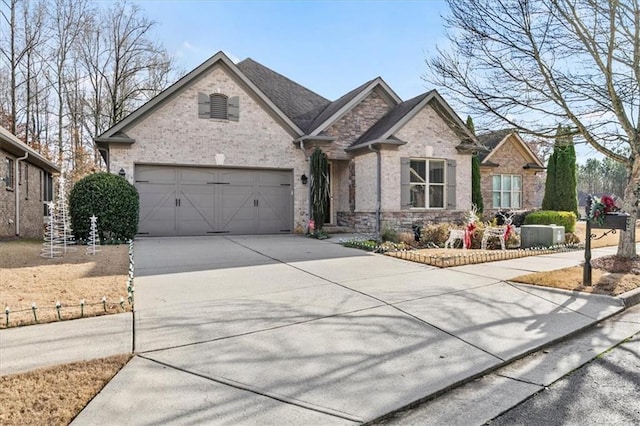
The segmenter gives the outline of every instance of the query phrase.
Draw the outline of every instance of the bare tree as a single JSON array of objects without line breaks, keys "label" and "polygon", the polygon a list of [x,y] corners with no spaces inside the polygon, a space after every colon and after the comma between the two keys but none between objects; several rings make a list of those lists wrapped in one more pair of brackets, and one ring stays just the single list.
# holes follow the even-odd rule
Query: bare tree
[{"label": "bare tree", "polygon": [[[152,40],[155,23],[142,16],[139,8],[125,1],[114,4],[89,19],[77,48],[79,61],[85,72],[87,92],[83,101],[85,129],[93,136],[101,133],[158,93],[168,87],[177,73],[173,60],[162,46]],[[99,156],[95,150],[97,163]]]},{"label": "bare tree", "polygon": [[[425,78],[432,83],[442,86],[446,92],[476,114],[488,113],[497,121],[539,137],[551,137],[557,124],[570,125],[577,136],[605,156],[625,165],[630,173],[624,192],[624,209],[631,214],[634,223],[638,216],[638,199],[640,187],[640,5],[638,0],[448,0],[451,12],[445,19],[449,32],[450,48],[438,50],[438,54],[427,61],[430,72]],[[617,256],[636,257],[634,226],[621,234]]]}]

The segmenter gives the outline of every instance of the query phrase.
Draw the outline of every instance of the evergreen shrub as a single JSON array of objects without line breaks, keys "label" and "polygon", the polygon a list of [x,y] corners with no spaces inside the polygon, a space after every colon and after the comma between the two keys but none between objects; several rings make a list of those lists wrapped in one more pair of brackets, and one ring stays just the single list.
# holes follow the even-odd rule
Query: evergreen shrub
[{"label": "evergreen shrub", "polygon": [[137,232],[139,213],[139,196],[135,187],[122,177],[106,172],[99,172],[87,176],[76,183],[70,192],[69,201],[69,212],[76,239],[86,241],[90,231],[90,218],[93,214],[98,217],[98,234],[102,243],[117,241],[123,242],[133,238]]}]

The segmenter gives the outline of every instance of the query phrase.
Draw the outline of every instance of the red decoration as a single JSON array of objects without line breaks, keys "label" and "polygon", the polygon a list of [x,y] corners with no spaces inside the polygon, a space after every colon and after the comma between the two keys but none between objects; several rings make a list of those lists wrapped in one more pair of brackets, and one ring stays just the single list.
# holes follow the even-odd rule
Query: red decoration
[{"label": "red decoration", "polygon": [[464,238],[463,244],[465,249],[467,248],[471,248],[472,242],[472,236],[476,226],[474,222],[469,222],[471,223],[468,223],[465,229]]}]

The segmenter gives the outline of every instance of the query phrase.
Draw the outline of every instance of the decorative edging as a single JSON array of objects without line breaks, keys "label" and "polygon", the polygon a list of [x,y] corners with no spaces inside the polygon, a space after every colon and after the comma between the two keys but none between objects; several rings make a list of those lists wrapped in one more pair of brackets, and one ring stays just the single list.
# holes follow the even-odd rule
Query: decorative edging
[{"label": "decorative edging", "polygon": [[465,253],[453,255],[423,255],[413,251],[404,251],[386,252],[385,254],[392,257],[442,268],[492,262],[534,256],[567,252],[575,250],[574,248],[562,246],[548,248],[534,249],[500,250],[477,253]]}]

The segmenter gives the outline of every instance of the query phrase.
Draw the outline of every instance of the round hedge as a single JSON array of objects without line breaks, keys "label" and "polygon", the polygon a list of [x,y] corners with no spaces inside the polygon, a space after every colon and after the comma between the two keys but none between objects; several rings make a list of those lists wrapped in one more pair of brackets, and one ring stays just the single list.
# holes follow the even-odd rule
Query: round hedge
[{"label": "round hedge", "polygon": [[135,187],[122,177],[106,172],[99,172],[87,176],[76,183],[71,190],[69,198],[69,212],[76,239],[81,240],[87,240],[90,232],[90,217],[94,214],[98,219],[98,230],[101,242],[118,241],[125,241],[133,238],[137,232],[139,213],[139,196]]}]

